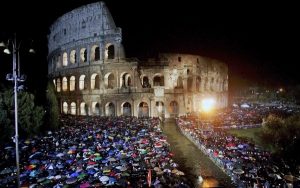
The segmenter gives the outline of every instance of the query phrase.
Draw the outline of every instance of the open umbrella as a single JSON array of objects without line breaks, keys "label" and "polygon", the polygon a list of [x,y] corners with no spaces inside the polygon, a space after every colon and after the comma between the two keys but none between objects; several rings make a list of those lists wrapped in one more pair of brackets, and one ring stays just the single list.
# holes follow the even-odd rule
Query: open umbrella
[{"label": "open umbrella", "polygon": [[238,168],[239,169],[235,169],[234,168],[233,173],[238,174],[239,174],[239,175],[244,173],[244,171],[242,169]]},{"label": "open umbrella", "polygon": [[55,156],[57,157],[61,157],[64,156],[64,153],[59,153]]},{"label": "open umbrella", "polygon": [[91,185],[87,182],[86,182],[82,184],[81,183],[80,188],[89,188]]},{"label": "open umbrella", "polygon": [[104,182],[109,180],[109,177],[107,176],[102,176],[98,179],[102,182]]},{"label": "open umbrella", "polygon": [[291,182],[298,181],[299,179],[292,175],[284,175],[284,179]]},{"label": "open umbrella", "polygon": [[38,157],[43,153],[40,152],[36,152],[28,157],[30,158],[28,159],[34,159],[32,158]]},{"label": "open umbrella", "polygon": [[72,177],[70,179],[69,177],[66,181],[66,184],[72,184],[76,183],[77,179],[78,178]]},{"label": "open umbrella", "polygon": [[12,169],[10,168],[4,168],[0,173],[2,175],[12,173]]},{"label": "open umbrella", "polygon": [[4,148],[5,150],[9,150],[13,148],[12,146],[8,146]]}]

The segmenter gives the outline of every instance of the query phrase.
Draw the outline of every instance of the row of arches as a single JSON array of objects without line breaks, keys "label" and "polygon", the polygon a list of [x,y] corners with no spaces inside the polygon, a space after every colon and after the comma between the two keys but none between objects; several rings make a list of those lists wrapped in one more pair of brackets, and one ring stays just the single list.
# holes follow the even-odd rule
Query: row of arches
[{"label": "row of arches", "polygon": [[[92,74],[90,78],[90,87],[88,87],[88,83],[87,80],[86,75],[80,75],[77,81],[75,76],[65,77],[53,79],[53,82],[57,92],[66,91],[75,91],[76,89],[76,84],[78,81],[78,87],[77,85],[78,90],[84,90],[89,88],[93,90],[98,89],[100,89],[100,84],[102,83],[104,84],[104,88],[109,89],[113,89],[117,87],[117,85],[116,80],[114,74],[110,72],[111,73],[107,73],[104,77],[103,82],[101,82],[100,77],[100,75],[96,73]],[[131,87],[133,83],[132,81],[131,74],[125,72],[121,74],[120,79],[120,87]]]},{"label": "row of arches", "polygon": [[[113,102],[109,102],[107,103],[103,106],[101,106],[99,102],[92,102],[91,104],[91,108],[89,107],[87,103],[83,102],[80,103],[78,107],[75,102],[67,103],[66,101],[62,103],[62,110],[61,108],[62,113],[66,114],[77,115],[81,115],[110,116],[117,116],[116,106]],[[147,117],[151,116],[150,107],[148,103],[146,102],[140,102],[137,106],[137,113],[138,117]],[[118,115],[129,116],[133,116],[134,114],[133,110],[135,110],[130,102],[123,102],[120,106],[120,114]],[[167,109],[170,114],[176,116],[179,114],[179,106],[177,102],[178,101],[171,101]],[[157,101],[155,105],[156,109],[156,114],[159,116],[164,115],[166,109],[165,108],[164,102],[160,101]]]},{"label": "row of arches", "polygon": [[[90,49],[84,47],[79,49],[73,49],[68,52],[66,51],[61,54],[60,54],[53,56],[52,61],[52,68],[59,68],[78,63],[83,63],[99,61],[101,58],[101,53],[99,45],[92,45]],[[114,44],[108,43],[105,47],[104,55],[104,59],[108,60],[111,59],[115,59],[116,57],[116,48]]]},{"label": "row of arches", "polygon": [[[92,89],[92,90],[96,89],[100,89],[100,84],[102,83],[105,89],[113,89],[118,87],[117,79],[113,73],[109,72],[110,73],[105,74],[102,81],[98,73],[93,73],[90,78],[89,81],[90,86],[88,86],[86,75],[80,75],[77,81],[75,76],[66,77],[53,79],[54,84],[57,92],[64,91],[72,91],[76,90],[76,83],[79,82],[78,86],[77,86],[79,90]],[[197,76],[195,80],[192,76],[187,78],[187,91],[200,91],[202,87],[204,91],[227,91],[227,80],[223,80],[217,79],[212,78],[210,79],[206,77],[203,83],[201,81],[201,77]],[[133,82],[131,74],[127,72],[122,72],[119,77],[119,87],[122,88],[133,87]],[[154,86],[164,86],[164,76],[157,73],[153,78],[152,82]],[[151,84],[149,78],[145,75],[141,75],[142,85],[143,88],[151,88]],[[175,89],[183,89],[183,80],[181,76],[178,76],[174,86]]]}]

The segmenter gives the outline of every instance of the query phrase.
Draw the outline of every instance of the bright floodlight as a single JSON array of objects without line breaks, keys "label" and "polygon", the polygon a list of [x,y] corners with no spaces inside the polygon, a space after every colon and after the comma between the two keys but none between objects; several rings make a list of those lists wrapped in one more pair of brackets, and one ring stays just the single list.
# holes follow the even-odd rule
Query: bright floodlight
[{"label": "bright floodlight", "polygon": [[10,50],[7,48],[6,49],[5,48],[3,52],[7,54],[11,54]]},{"label": "bright floodlight", "polygon": [[212,110],[214,108],[215,104],[215,100],[212,98],[207,98],[202,100],[202,105],[201,103],[202,107],[201,105],[203,111],[208,112]]}]

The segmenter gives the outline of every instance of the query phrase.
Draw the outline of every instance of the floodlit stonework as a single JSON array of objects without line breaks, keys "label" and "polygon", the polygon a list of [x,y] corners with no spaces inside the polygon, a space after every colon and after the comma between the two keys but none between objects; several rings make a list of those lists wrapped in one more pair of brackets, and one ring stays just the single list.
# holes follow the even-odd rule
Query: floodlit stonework
[{"label": "floodlit stonework", "polygon": [[50,33],[48,37],[48,75],[55,85],[60,107],[61,113],[77,115],[116,116],[125,115],[141,116],[159,116],[165,118],[180,116],[189,113],[199,113],[201,100],[207,97],[213,97],[216,101],[216,108],[222,108],[227,106],[228,96],[228,68],[226,64],[216,60],[195,55],[183,54],[160,54],[158,58],[141,61],[135,58],[126,58],[122,44],[122,30],[116,26],[112,17],[104,2],[98,2],[80,7],[60,17],[50,28]]}]

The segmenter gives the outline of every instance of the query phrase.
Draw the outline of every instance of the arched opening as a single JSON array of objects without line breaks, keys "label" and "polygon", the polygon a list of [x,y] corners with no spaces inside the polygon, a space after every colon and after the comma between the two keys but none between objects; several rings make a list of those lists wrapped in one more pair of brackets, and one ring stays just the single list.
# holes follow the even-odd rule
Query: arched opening
[{"label": "arched opening", "polygon": [[76,57],[77,59],[76,54],[76,50],[72,50],[70,54],[70,62],[73,64],[77,63],[76,62]]},{"label": "arched opening", "polygon": [[130,74],[126,73],[122,73],[124,74],[121,74],[120,83],[121,87],[126,87],[124,88],[129,87],[131,86],[131,78]]},{"label": "arched opening", "polygon": [[55,57],[56,63],[56,67],[59,68],[61,67],[61,56],[59,55]]},{"label": "arched opening", "polygon": [[91,79],[91,89],[99,89],[100,87],[100,82],[99,75],[95,73],[96,74],[92,74]]},{"label": "arched opening", "polygon": [[151,86],[149,82],[149,78],[146,76],[145,75],[142,79],[142,87],[145,88],[151,88]]},{"label": "arched opening", "polygon": [[99,46],[98,45],[94,45],[93,47],[92,45],[91,52],[91,61],[96,61],[100,60],[100,53]]},{"label": "arched opening", "polygon": [[156,75],[153,79],[153,85],[156,86],[164,86],[164,76],[162,76]]},{"label": "arched opening", "polygon": [[61,91],[61,81],[59,77],[57,80],[57,89],[56,87],[58,93],[59,92]]},{"label": "arched opening", "polygon": [[68,113],[68,106],[67,102],[64,102],[63,105],[63,113],[66,114]]},{"label": "arched opening", "polygon": [[115,116],[115,107],[113,103],[111,102],[110,102],[106,104],[105,108],[105,112],[106,116]]},{"label": "arched opening", "polygon": [[79,90],[84,90],[85,88],[85,75],[81,75],[79,79]]},{"label": "arched opening", "polygon": [[187,82],[187,89],[188,91],[192,91],[193,89],[193,78],[192,77],[188,77]]},{"label": "arched opening", "polygon": [[163,117],[164,117],[165,112],[164,103],[161,101],[157,101],[156,104],[156,108],[158,116]]},{"label": "arched opening", "polygon": [[83,63],[87,62],[87,52],[86,48],[82,48],[80,51],[80,62]]},{"label": "arched opening", "polygon": [[207,77],[205,78],[204,87],[205,91],[209,90],[208,89],[208,78]]},{"label": "arched opening", "polygon": [[132,112],[131,111],[131,104],[129,102],[125,102],[122,106],[122,115],[125,116],[131,116]]},{"label": "arched opening", "polygon": [[169,107],[170,116],[173,117],[177,117],[179,113],[179,106],[177,102],[175,101],[171,101]]},{"label": "arched opening", "polygon": [[138,117],[149,117],[149,108],[147,103],[146,102],[142,102],[139,104],[138,113]]},{"label": "arched opening", "polygon": [[73,102],[71,104],[71,113],[72,115],[76,115],[76,104],[77,103]]},{"label": "arched opening", "polygon": [[63,77],[63,86],[62,87],[63,91],[67,91],[68,86],[67,88],[68,85],[68,82],[66,77]]},{"label": "arched opening", "polygon": [[93,109],[93,113],[95,116],[99,116],[101,111],[100,108],[100,104],[97,102],[93,102],[92,105],[93,103],[93,107],[92,111]]},{"label": "arched opening", "polygon": [[177,82],[177,86],[174,88],[178,89],[182,89],[183,87],[183,81],[181,76],[178,76]]},{"label": "arched opening", "polygon": [[210,84],[210,91],[214,91],[214,78],[212,78]]},{"label": "arched opening", "polygon": [[201,79],[200,76],[197,76],[196,79],[196,91],[199,92],[200,90],[201,83]]},{"label": "arched opening", "polygon": [[114,45],[111,45],[107,47],[107,59],[114,59],[115,57],[115,50]]},{"label": "arched opening", "polygon": [[106,83],[107,85],[107,89],[113,89],[115,86],[115,78],[113,73],[110,73],[106,75],[107,77],[105,81],[108,83]]},{"label": "arched opening", "polygon": [[126,80],[127,86],[130,87],[132,86],[131,78],[130,75],[127,75]]},{"label": "arched opening", "polygon": [[70,79],[70,91],[74,91],[75,89],[75,76],[71,76]]},{"label": "arched opening", "polygon": [[95,49],[95,61],[101,60],[100,59],[100,48],[97,46]]},{"label": "arched opening", "polygon": [[80,105],[80,115],[87,115],[88,109],[88,107],[86,103],[84,102],[83,101]]},{"label": "arched opening", "polygon": [[67,66],[68,64],[68,56],[66,52],[64,52],[63,55],[63,66]]}]

